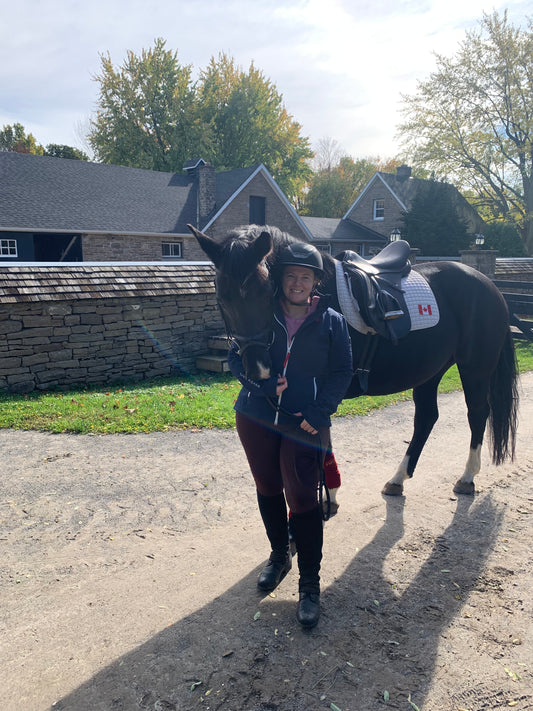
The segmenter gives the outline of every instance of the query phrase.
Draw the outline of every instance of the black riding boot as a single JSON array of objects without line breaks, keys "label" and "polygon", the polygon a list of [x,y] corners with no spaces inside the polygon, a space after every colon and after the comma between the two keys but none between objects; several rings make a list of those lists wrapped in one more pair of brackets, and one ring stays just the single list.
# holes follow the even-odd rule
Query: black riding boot
[{"label": "black riding boot", "polygon": [[276,588],[290,570],[292,566],[292,560],[289,548],[287,516],[287,511],[284,493],[271,497],[264,496],[257,491],[258,505],[271,546],[271,552],[269,561],[259,576],[257,584],[262,591],[271,591]]},{"label": "black riding boot", "polygon": [[320,578],[319,573],[322,556],[323,534],[323,522],[321,509],[318,505],[314,510],[300,514],[291,514],[291,529],[296,545],[300,577],[299,582],[299,601],[297,613],[297,619],[303,627],[310,628],[314,627],[318,622],[320,614]]}]

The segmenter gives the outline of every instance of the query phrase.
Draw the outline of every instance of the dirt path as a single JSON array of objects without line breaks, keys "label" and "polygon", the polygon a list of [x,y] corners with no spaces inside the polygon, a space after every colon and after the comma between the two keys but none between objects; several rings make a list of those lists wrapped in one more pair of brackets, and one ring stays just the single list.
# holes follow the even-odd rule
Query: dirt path
[{"label": "dirt path", "polygon": [[379,491],[394,472],[411,434],[412,403],[404,403],[364,418],[336,420],[333,432],[335,449],[343,474],[339,514],[326,525],[323,577],[323,616],[313,632],[302,632],[295,619],[297,576],[295,568],[272,596],[259,597],[254,583],[267,551],[250,475],[235,433],[210,431],[99,437],[0,431],[2,466],[0,505],[1,573],[1,670],[0,707],[3,711],[223,710],[228,711],[367,711],[383,709],[434,711],[533,709],[533,555],[533,373],[522,377],[521,417],[516,462],[496,468],[490,465],[486,447],[476,497],[456,499],[451,490],[466,460],[468,441],[465,407],[460,393],[440,397],[441,416],[413,479],[407,485],[405,498],[385,499]]}]

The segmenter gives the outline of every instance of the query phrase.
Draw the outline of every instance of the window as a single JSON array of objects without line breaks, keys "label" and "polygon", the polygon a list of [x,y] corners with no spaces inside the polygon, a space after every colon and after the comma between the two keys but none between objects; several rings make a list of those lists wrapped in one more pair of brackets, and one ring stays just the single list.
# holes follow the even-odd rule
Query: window
[{"label": "window", "polygon": [[266,198],[258,196],[250,196],[249,201],[249,224],[266,225]]},{"label": "window", "polygon": [[0,239],[0,256],[5,257],[11,257],[15,258],[18,256],[17,247],[17,240],[13,239]]},{"label": "window", "polygon": [[373,202],[373,220],[384,220],[384,214],[385,210],[384,199],[375,199]]},{"label": "window", "polygon": [[162,258],[181,258],[182,254],[182,242],[162,242]]},{"label": "window", "polygon": [[329,254],[331,254],[331,245],[329,244],[321,244],[317,243],[313,245],[319,250],[317,251],[323,252]]}]

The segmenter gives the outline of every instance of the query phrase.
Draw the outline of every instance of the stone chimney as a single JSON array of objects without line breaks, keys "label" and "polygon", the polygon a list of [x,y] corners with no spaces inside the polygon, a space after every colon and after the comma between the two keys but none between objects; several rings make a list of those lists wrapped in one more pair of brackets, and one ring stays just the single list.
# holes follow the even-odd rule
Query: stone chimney
[{"label": "stone chimney", "polygon": [[196,184],[197,194],[197,227],[201,229],[216,206],[216,180],[215,167],[201,159],[196,159],[188,162],[184,167],[187,173],[194,178]]},{"label": "stone chimney", "polygon": [[404,164],[396,168],[396,176],[399,180],[403,182],[404,181],[411,177],[411,167]]}]

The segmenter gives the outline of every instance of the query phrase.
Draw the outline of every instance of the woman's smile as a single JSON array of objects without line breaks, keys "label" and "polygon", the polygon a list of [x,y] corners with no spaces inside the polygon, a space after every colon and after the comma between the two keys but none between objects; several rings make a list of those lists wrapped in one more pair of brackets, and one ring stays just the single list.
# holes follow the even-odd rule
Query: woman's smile
[{"label": "woman's smile", "polygon": [[282,288],[285,299],[291,304],[295,306],[305,306],[309,303],[310,297],[316,283],[316,278],[313,270],[309,268],[300,266],[287,266],[282,278]]}]

